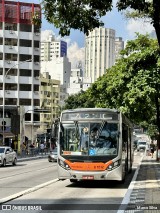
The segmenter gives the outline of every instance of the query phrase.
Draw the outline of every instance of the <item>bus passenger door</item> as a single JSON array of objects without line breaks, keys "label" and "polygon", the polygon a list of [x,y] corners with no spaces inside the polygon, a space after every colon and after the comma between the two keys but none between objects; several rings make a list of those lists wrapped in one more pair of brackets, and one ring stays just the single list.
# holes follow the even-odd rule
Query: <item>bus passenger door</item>
[{"label": "bus passenger door", "polygon": [[122,154],[124,158],[125,162],[124,161],[125,165],[125,173],[129,172],[128,171],[128,153],[129,149],[128,144],[129,146],[128,141],[128,128],[123,122],[122,129]]}]

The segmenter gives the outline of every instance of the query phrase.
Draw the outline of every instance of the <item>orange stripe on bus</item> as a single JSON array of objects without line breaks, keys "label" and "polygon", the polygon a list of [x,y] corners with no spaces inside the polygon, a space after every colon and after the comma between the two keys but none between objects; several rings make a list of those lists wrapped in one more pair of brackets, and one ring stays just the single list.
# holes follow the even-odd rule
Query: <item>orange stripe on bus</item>
[{"label": "orange stripe on bus", "polygon": [[101,163],[87,162],[73,162],[73,163],[68,160],[65,160],[65,164],[66,163],[69,165],[72,170],[85,171],[103,171],[107,169],[107,167],[113,163],[113,161],[111,160],[105,163]]}]

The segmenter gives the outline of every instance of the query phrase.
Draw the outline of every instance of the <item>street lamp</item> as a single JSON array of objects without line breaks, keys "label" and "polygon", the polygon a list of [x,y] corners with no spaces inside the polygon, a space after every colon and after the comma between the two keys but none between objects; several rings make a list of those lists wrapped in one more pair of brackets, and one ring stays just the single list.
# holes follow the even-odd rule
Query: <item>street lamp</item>
[{"label": "street lamp", "polygon": [[2,125],[3,131],[3,145],[5,145],[4,129],[5,120],[4,119],[5,115],[4,117],[5,113],[5,79],[7,76],[10,70],[16,66],[26,62],[31,62],[32,60],[33,59],[29,59],[24,61],[23,61],[13,65],[12,67],[8,69],[6,73],[5,74],[5,70],[4,69],[3,76],[3,116],[2,114],[3,119],[2,123],[3,127]]}]

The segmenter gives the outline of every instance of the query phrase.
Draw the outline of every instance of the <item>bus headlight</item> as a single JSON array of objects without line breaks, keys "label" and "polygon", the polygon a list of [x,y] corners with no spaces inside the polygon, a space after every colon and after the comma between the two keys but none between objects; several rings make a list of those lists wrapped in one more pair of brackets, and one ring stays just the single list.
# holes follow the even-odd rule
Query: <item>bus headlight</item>
[{"label": "bus headlight", "polygon": [[58,164],[63,168],[67,170],[71,170],[70,169],[69,165],[65,162],[59,159],[58,160]]},{"label": "bus headlight", "polygon": [[120,161],[120,159],[114,162],[108,166],[107,170],[110,171],[120,166],[121,159]]}]

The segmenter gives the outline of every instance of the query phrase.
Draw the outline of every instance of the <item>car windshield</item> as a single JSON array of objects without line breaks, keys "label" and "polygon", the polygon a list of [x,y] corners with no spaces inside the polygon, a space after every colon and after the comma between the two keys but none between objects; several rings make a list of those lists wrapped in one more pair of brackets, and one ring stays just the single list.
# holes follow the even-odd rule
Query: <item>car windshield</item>
[{"label": "car windshield", "polygon": [[5,148],[0,148],[0,153],[4,153]]},{"label": "car windshield", "polygon": [[146,142],[138,142],[139,145],[146,145]]}]

